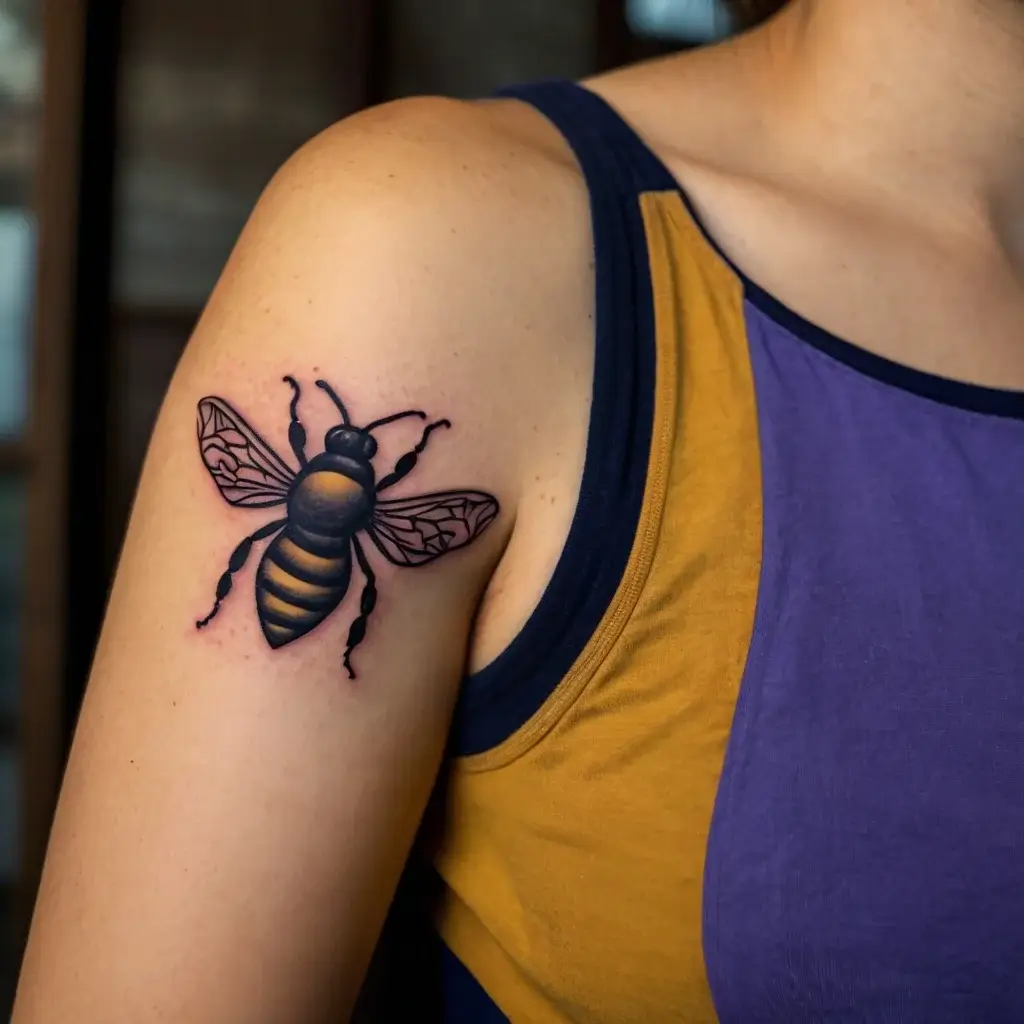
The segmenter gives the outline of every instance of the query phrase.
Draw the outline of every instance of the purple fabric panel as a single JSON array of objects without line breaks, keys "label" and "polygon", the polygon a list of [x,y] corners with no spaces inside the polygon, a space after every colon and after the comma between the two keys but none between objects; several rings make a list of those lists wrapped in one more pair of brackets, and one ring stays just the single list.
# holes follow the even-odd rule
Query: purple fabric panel
[{"label": "purple fabric panel", "polygon": [[705,953],[721,1024],[802,1024],[806,1022],[1024,1022],[1024,422],[940,404],[854,370],[781,327],[748,303],[748,329],[758,397],[764,482],[764,561],[755,629],[709,840],[705,902]]}]

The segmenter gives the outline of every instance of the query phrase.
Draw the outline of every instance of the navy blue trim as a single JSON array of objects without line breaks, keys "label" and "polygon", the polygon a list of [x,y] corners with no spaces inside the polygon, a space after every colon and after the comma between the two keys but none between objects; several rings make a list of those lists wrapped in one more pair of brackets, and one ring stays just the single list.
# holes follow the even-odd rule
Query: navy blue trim
[{"label": "navy blue trim", "polygon": [[545,82],[510,89],[501,94],[533,105],[561,131],[576,155],[590,191],[596,266],[596,341],[592,407],[586,457],[578,503],[565,548],[538,606],[516,638],[491,665],[465,680],[453,721],[452,754],[469,755],[491,750],[514,734],[541,708],[572,666],[596,630],[625,573],[641,513],[653,427],[656,366],[654,306],[646,235],[639,202],[640,193],[677,189],[674,179],[627,125],[599,97],[570,82]]},{"label": "navy blue trim", "polygon": [[1006,418],[1024,419],[1024,392],[985,387],[928,373],[888,359],[846,341],[797,313],[736,270],[742,280],[746,298],[770,319],[810,345],[865,376],[944,405],[984,414]]},{"label": "navy blue trim", "polygon": [[444,1024],[509,1024],[509,1020],[502,1012],[472,974],[447,946],[442,941],[442,1017]]}]

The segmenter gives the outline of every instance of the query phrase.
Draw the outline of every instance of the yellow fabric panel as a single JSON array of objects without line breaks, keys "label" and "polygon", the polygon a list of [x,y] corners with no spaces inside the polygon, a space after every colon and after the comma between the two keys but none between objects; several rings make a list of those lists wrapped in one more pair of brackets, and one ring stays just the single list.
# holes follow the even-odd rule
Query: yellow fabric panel
[{"label": "yellow fabric panel", "polygon": [[715,1020],[701,950],[702,878],[710,818],[753,623],[761,555],[761,488],[755,401],[739,282],[701,236],[675,192],[642,196],[655,298],[657,357],[655,420],[643,509],[627,571],[601,624],[558,689],[532,720],[498,749],[456,762],[450,785],[447,832],[437,865],[449,888],[439,922],[443,938],[514,1024],[709,1022]]}]

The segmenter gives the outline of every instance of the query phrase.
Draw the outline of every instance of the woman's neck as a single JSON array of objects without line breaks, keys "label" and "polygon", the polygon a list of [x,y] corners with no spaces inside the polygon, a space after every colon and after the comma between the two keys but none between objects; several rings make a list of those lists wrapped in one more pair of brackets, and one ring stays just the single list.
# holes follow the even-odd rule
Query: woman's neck
[{"label": "woman's neck", "polygon": [[790,145],[803,146],[809,164],[827,164],[831,176],[867,187],[884,198],[887,192],[911,216],[915,205],[935,216],[936,209],[965,224],[986,221],[1014,248],[1024,268],[1024,0],[793,0],[789,8],[740,45],[750,55],[752,70],[763,84],[764,113]]}]

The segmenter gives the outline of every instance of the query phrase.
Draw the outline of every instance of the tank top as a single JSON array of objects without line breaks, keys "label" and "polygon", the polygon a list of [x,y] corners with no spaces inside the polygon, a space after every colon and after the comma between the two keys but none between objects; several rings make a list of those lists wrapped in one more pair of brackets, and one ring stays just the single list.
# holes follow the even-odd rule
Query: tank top
[{"label": "tank top", "polygon": [[856,348],[796,314],[752,282],[716,248],[671,174],[609,105],[577,84],[550,81],[510,91],[553,121],[575,152],[590,192],[596,265],[596,361],[588,447],[575,519],[552,579],[522,633],[493,664],[466,680],[455,715],[444,836],[434,863],[445,887],[435,924],[443,942],[445,1021],[530,1024],[801,1024],[805,1022],[1022,1022],[1024,1010],[1024,393],[978,387],[919,372]]}]

